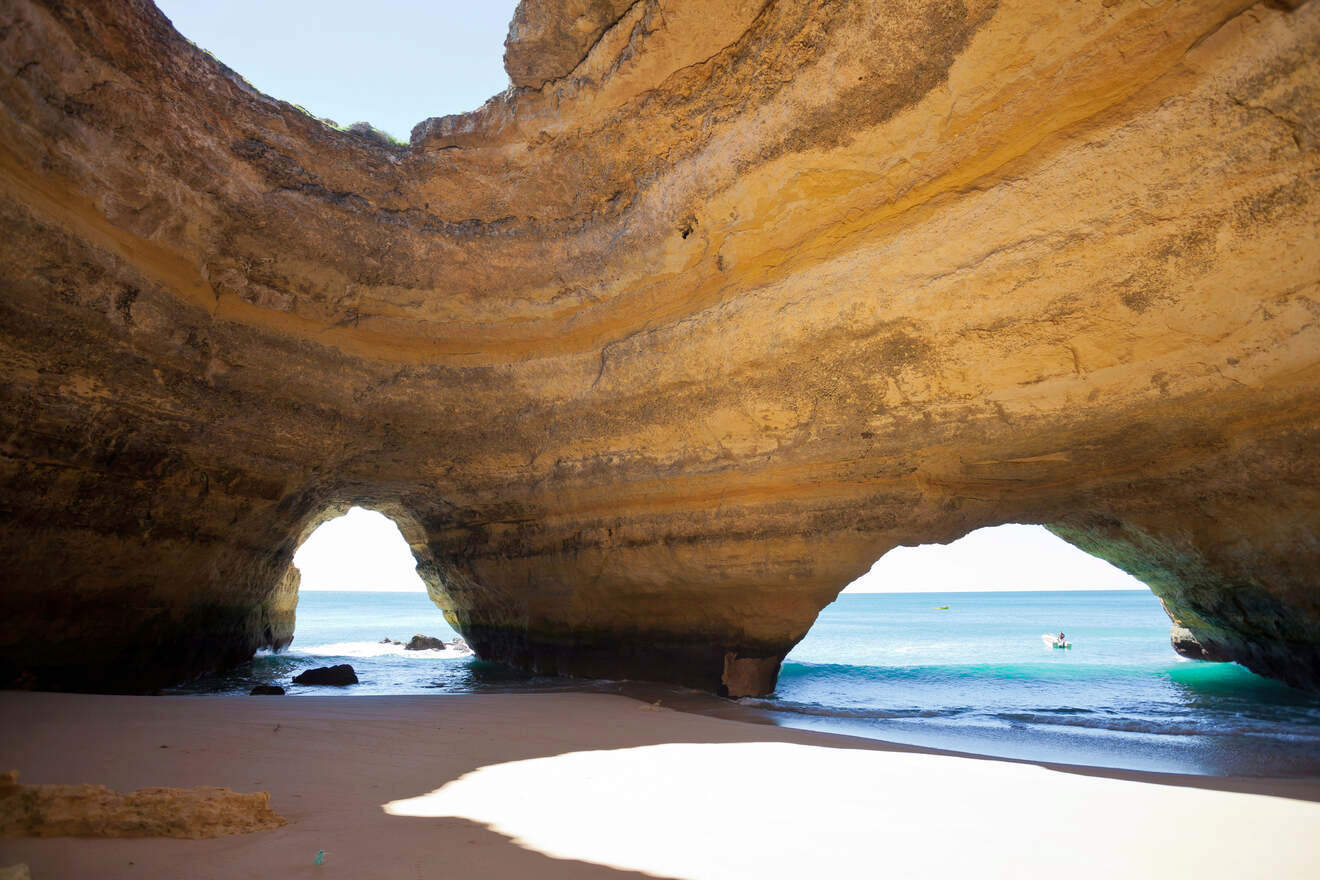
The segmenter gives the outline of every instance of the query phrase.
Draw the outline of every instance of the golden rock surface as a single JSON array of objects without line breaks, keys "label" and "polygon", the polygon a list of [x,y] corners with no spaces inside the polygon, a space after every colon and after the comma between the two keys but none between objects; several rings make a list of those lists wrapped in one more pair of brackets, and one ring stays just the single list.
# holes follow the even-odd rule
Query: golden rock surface
[{"label": "golden rock surface", "polygon": [[1300,686],[1320,687],[1320,149],[1320,4],[1122,0],[990,2],[986,0],[523,2],[507,47],[516,86],[472,113],[423,121],[406,148],[337,130],[255,90],[183,38],[144,0],[97,0],[64,6],[16,0],[0,11],[0,389],[0,544],[9,583],[0,600],[0,655],[10,683],[95,689],[146,689],[289,642],[298,582],[291,553],[318,523],[356,503],[392,515],[411,544],[432,597],[480,655],[550,672],[668,680],[736,694],[771,690],[780,660],[837,592],[893,546],[953,539],[981,525],[1032,521],[1137,575],[1158,594],[1186,643]]},{"label": "golden rock surface", "polygon": [[268,792],[238,793],[223,787],[201,786],[194,788],[147,787],[123,795],[101,785],[25,785],[18,782],[18,772],[0,773],[0,837],[165,838],[201,839],[273,829],[288,823],[270,809]]}]

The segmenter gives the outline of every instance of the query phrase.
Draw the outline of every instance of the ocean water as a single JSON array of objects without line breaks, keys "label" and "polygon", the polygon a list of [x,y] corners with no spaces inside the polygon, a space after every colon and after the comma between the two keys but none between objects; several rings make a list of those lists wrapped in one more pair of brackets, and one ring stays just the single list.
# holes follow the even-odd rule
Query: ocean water
[{"label": "ocean water", "polygon": [[[1115,590],[845,595],[823,610],[807,637],[787,656],[773,699],[742,699],[742,704],[772,710],[781,723],[911,744],[1013,758],[1210,775],[1320,776],[1320,698],[1258,676],[1237,665],[1194,661],[1179,657],[1168,643],[1169,619],[1151,592]],[[1065,631],[1071,650],[1048,648],[1040,635]]]},{"label": "ocean water", "polygon": [[[381,643],[385,639],[406,643],[416,634],[439,638],[449,644],[460,637],[426,595],[420,592],[304,591],[299,596],[294,639],[288,648],[279,652],[261,651],[249,662],[221,674],[204,677],[170,689],[170,693],[203,694],[247,694],[256,684],[278,684],[289,694],[354,695],[409,694],[445,692],[462,693],[572,686],[567,680],[534,677],[502,665],[478,661],[469,651],[452,649],[411,651],[399,645]],[[349,687],[297,685],[290,679],[308,668],[346,664],[352,665],[360,683]]]},{"label": "ocean water", "polygon": [[[739,700],[752,716],[779,724],[944,749],[1020,759],[1211,775],[1320,776],[1320,698],[1252,674],[1238,665],[1190,661],[1175,655],[1168,642],[1169,620],[1148,591],[1059,591],[928,594],[845,594],[823,611],[808,635],[788,656],[773,696]],[[279,683],[292,694],[470,693],[496,691],[610,689],[611,684],[530,676],[455,650],[415,652],[380,643],[384,637],[405,642],[417,632],[449,641],[459,638],[423,593],[304,592],[300,597],[294,643],[284,653],[264,653],[235,670],[174,689],[182,693],[247,693],[255,683]],[[349,688],[292,686],[289,679],[303,668],[352,663],[362,683]],[[1046,647],[1040,635],[1064,630],[1074,647],[1067,651]]]}]

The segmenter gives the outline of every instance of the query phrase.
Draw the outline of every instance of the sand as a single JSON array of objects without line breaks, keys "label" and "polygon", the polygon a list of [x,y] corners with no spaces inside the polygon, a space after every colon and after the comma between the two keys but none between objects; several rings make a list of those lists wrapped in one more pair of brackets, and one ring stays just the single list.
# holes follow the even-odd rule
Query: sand
[{"label": "sand", "polygon": [[226,786],[237,791],[269,791],[272,809],[290,821],[283,829],[204,840],[0,839],[0,867],[26,862],[33,878],[92,878],[612,878],[654,876],[704,880],[747,878],[886,877],[1315,877],[1320,858],[1320,780],[1219,779],[1085,769],[957,756],[658,708],[624,696],[581,693],[372,697],[127,697],[0,692],[0,769],[18,769],[27,783],[99,784],[123,791],[148,786]]}]

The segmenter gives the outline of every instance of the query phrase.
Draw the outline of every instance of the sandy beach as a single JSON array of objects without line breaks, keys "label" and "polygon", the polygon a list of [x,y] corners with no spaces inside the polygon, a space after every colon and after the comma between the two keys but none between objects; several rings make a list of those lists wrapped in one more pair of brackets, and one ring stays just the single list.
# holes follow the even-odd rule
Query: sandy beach
[{"label": "sandy beach", "polygon": [[238,791],[269,791],[273,808],[290,822],[278,830],[206,840],[11,839],[0,841],[0,866],[26,862],[35,878],[463,877],[476,878],[592,878],[652,876],[705,880],[750,877],[1020,877],[1039,872],[1079,877],[1311,877],[1320,854],[1320,780],[1223,779],[1107,771],[956,756],[677,711],[615,694],[556,694],[314,698],[138,697],[6,692],[0,695],[0,767],[19,770],[25,783],[99,783],[123,791],[145,786],[226,786]]}]

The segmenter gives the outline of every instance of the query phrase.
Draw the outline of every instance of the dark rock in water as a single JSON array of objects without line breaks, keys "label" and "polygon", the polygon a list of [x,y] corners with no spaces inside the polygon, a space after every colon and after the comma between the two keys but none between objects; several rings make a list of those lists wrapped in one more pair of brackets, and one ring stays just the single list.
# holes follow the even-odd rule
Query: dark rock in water
[{"label": "dark rock in water", "polygon": [[416,634],[405,647],[405,650],[443,650],[445,645],[442,639]]},{"label": "dark rock in water", "polygon": [[284,695],[285,691],[283,687],[275,685],[257,685],[250,691],[250,695]]},{"label": "dark rock in water", "polygon": [[312,685],[344,685],[355,684],[359,681],[352,666],[348,664],[342,664],[331,667],[322,667],[306,670],[293,678],[293,683]]}]

